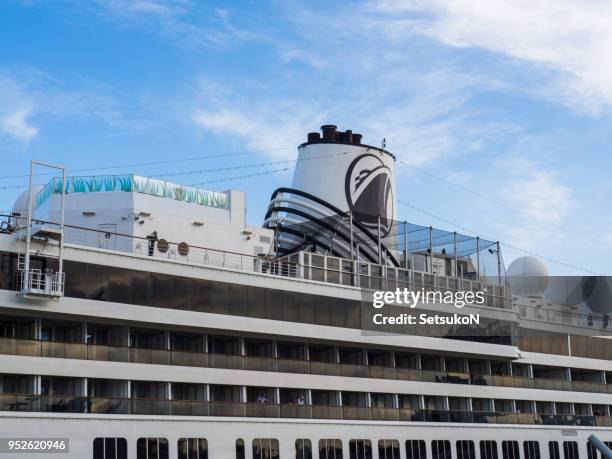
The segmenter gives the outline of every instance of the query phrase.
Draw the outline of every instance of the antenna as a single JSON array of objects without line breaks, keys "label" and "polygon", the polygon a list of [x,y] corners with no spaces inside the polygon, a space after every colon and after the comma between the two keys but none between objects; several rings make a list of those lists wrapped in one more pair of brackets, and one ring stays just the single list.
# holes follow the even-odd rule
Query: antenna
[{"label": "antenna", "polygon": [[386,148],[386,138],[383,138],[381,144],[381,148],[384,149]]}]

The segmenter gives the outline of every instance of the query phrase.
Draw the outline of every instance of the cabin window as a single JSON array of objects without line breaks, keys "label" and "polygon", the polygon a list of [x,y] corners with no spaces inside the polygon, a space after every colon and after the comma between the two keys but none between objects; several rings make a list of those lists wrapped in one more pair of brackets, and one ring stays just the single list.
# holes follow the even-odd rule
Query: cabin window
[{"label": "cabin window", "polygon": [[378,447],[379,459],[400,459],[400,446],[398,440],[379,440]]},{"label": "cabin window", "polygon": [[503,459],[520,459],[519,446],[518,441],[502,441],[502,451]]},{"label": "cabin window", "polygon": [[254,439],[252,443],[253,459],[279,459],[279,443],[277,439],[262,438],[264,439]]},{"label": "cabin window", "polygon": [[245,459],[245,444],[243,439],[237,439],[236,442],[236,459]]},{"label": "cabin window", "polygon": [[178,441],[178,459],[208,459],[208,444],[206,439],[202,438],[180,438]]},{"label": "cabin window", "polygon": [[594,445],[589,441],[587,441],[587,459],[598,459],[598,452]]},{"label": "cabin window", "polygon": [[312,445],[310,439],[297,439],[295,443],[295,449],[296,453],[295,458],[298,459],[312,459]]},{"label": "cabin window", "polygon": [[165,438],[139,438],[137,441],[137,459],[169,459],[169,453],[168,440]]},{"label": "cabin window", "polygon": [[93,459],[127,459],[127,440],[124,438],[95,438],[93,444]]},{"label": "cabin window", "polygon": [[578,443],[575,441],[564,441],[563,443],[564,459],[579,459],[578,448]]},{"label": "cabin window", "polygon": [[549,444],[549,458],[552,459],[560,459],[560,455],[558,442],[556,441],[550,441]]},{"label": "cabin window", "polygon": [[432,440],[431,444],[432,448],[432,459],[452,459],[450,440]]},{"label": "cabin window", "polygon": [[475,448],[474,441],[468,440],[459,440],[456,442],[457,454],[457,459],[475,459]]},{"label": "cabin window", "polygon": [[370,440],[349,440],[349,455],[350,459],[372,459],[372,446]]},{"label": "cabin window", "polygon": [[490,440],[483,440],[479,442],[480,448],[480,459],[498,459],[497,445],[496,441]]},{"label": "cabin window", "polygon": [[319,459],[343,459],[342,441],[338,439],[321,439],[319,442]]},{"label": "cabin window", "polygon": [[540,459],[540,450],[538,441],[523,441],[524,455],[524,459]]},{"label": "cabin window", "polygon": [[405,444],[406,452],[406,459],[427,459],[425,440],[406,440]]}]

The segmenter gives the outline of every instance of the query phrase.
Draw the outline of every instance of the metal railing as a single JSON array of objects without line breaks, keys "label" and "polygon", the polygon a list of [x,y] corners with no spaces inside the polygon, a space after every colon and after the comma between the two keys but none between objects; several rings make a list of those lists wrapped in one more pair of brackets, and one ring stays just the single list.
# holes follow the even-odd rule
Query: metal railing
[{"label": "metal railing", "polygon": [[0,354],[106,361],[228,369],[352,377],[473,385],[600,393],[612,393],[612,384],[543,378],[531,378],[516,376],[469,374],[464,372],[441,371],[396,367],[323,362],[281,358],[248,356],[156,349],[147,349],[131,347],[7,338],[0,338]]},{"label": "metal railing", "polygon": [[306,405],[267,403],[245,403],[218,401],[143,399],[131,398],[90,397],[55,395],[14,394],[0,394],[0,411],[19,412],[49,412],[103,414],[148,415],[206,416],[273,418],[323,419],[346,420],[391,421],[496,424],[516,424],[578,426],[612,426],[612,418],[605,416],[535,414],[527,413],[454,411],[413,409],[404,408]]},{"label": "metal railing", "polygon": [[[135,255],[146,258],[171,260],[198,266],[227,268],[245,272],[261,273],[276,276],[318,281],[330,284],[353,286],[368,290],[391,290],[406,288],[410,290],[465,291],[485,291],[485,301],[482,306],[512,310],[518,314],[519,318],[603,330],[612,329],[610,319],[603,315],[573,313],[513,304],[509,289],[505,284],[501,286],[484,278],[479,281],[464,277],[449,277],[439,274],[382,265],[305,252],[300,252],[289,257],[279,258],[263,255],[252,255],[191,245],[186,248],[180,243],[166,241],[160,245],[159,240],[153,241],[148,238],[72,225],[64,225],[66,246],[91,247]],[[54,250],[54,244],[50,243],[41,248],[40,256],[45,256],[45,250]],[[40,224],[57,225],[56,223],[40,220],[34,220]],[[9,215],[0,215],[0,219],[10,219]],[[3,283],[10,285],[10,279],[5,279]],[[15,228],[3,232],[19,231]]]},{"label": "metal railing", "polygon": [[42,272],[38,269],[34,269],[27,271],[19,272],[21,289],[21,293],[28,295],[51,297],[58,298],[64,296],[65,277],[65,273],[61,272],[49,273]]},{"label": "metal railing", "polygon": [[[485,291],[485,306],[500,308],[511,308],[512,304],[507,288],[484,280],[477,281],[462,277],[449,277],[438,274],[424,272],[305,252],[301,252],[290,257],[280,258],[264,255],[251,255],[161,240],[66,224],[64,228],[65,245],[91,247],[131,254],[148,258],[171,260],[201,266],[211,266],[272,275],[318,281],[333,284],[359,287],[370,290],[392,290],[399,288],[451,291],[456,290]],[[57,223],[35,219],[36,222],[51,226]],[[49,244],[43,248],[42,257],[45,249],[53,250],[53,246]],[[0,217],[9,218],[6,214]]]}]

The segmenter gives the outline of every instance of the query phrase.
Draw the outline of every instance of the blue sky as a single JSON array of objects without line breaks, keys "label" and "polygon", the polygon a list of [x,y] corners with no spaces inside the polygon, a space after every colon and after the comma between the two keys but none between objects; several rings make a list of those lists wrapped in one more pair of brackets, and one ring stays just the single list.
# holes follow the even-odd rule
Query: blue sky
[{"label": "blue sky", "polygon": [[[75,174],[135,172],[145,175],[165,174],[170,180],[220,190],[238,188],[247,192],[249,222],[260,224],[271,191],[291,182],[291,171],[267,173],[287,166],[277,161],[295,159],[296,148],[308,132],[327,122],[362,133],[365,142],[377,145],[386,137],[388,147],[403,162],[397,166],[398,197],[411,206],[399,205],[401,219],[456,231],[454,224],[503,243],[506,263],[523,253],[518,248],[547,257],[551,273],[579,274],[572,266],[609,275],[612,256],[612,128],[612,6],[605,1],[541,0],[418,0],[370,2],[203,2],[192,0],[4,0],[0,7],[0,209],[10,209],[26,178],[30,158],[63,164]],[[272,161],[272,165],[235,168]],[[262,172],[266,175],[225,180]],[[204,172],[224,166],[228,171]]]}]

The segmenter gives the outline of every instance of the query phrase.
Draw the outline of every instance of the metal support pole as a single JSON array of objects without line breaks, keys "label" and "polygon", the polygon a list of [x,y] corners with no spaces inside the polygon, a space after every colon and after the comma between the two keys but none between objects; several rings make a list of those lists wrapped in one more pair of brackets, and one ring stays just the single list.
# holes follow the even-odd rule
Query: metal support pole
[{"label": "metal support pole", "polygon": [[480,281],[480,243],[479,236],[477,236],[476,239],[477,251],[476,256],[477,254],[477,280]]},{"label": "metal support pole", "polygon": [[592,434],[588,437],[588,441],[598,450],[600,451],[601,455],[607,459],[612,459],[612,449],[608,448],[606,444],[602,442],[599,438]]},{"label": "metal support pole", "polygon": [[429,228],[429,272],[433,274],[433,248],[432,235],[433,229],[431,225]]},{"label": "metal support pole", "polygon": [[349,218],[350,238],[350,256],[351,260],[354,260],[354,235],[353,220],[352,211],[349,211]]},{"label": "metal support pole", "polygon": [[496,244],[497,249],[497,253],[498,273],[498,283],[500,287],[502,286],[501,261],[500,243],[498,240]]},{"label": "metal support pole", "polygon": [[382,263],[382,253],[381,232],[381,219],[379,215],[378,218],[378,222],[377,227],[378,233],[377,231],[378,241],[378,264],[381,265]]},{"label": "metal support pole", "polygon": [[408,226],[407,221],[403,221],[404,231],[404,254],[405,268],[407,269],[409,268],[408,263]]},{"label": "metal support pole", "polygon": [[66,169],[62,167],[62,184],[60,218],[60,235],[59,254],[58,269],[59,273],[63,273],[63,258],[64,236],[64,218],[65,204],[66,180]]},{"label": "metal support pole", "polygon": [[454,262],[454,277],[458,277],[458,269],[457,248],[457,233],[456,230],[453,234],[453,240],[454,256],[453,254]]},{"label": "metal support pole", "polygon": [[26,235],[26,248],[24,269],[22,285],[22,290],[25,283],[25,287],[29,285],[30,257],[31,241],[32,210],[32,196],[33,192],[32,187],[32,183],[33,169],[34,161],[30,161],[30,166],[28,200],[27,222]]}]

